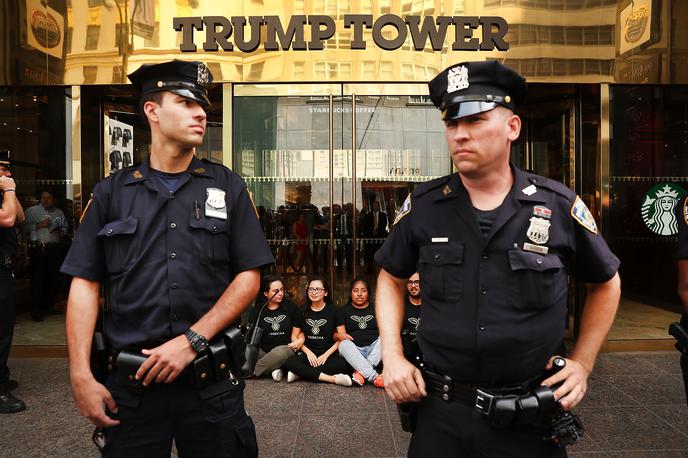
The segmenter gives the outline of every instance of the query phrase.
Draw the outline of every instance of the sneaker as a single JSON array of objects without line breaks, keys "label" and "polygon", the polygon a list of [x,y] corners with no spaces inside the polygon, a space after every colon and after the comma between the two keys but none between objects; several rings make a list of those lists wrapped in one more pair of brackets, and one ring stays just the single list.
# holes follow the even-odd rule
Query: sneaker
[{"label": "sneaker", "polygon": [[384,388],[384,382],[382,374],[380,374],[374,379],[373,383],[375,387],[380,388]]},{"label": "sneaker", "polygon": [[283,372],[281,369],[277,369],[273,371],[272,371],[271,375],[273,380],[276,382],[280,382],[283,378]]},{"label": "sneaker", "polygon": [[299,379],[300,377],[296,374],[290,371],[288,371],[287,374],[287,381],[288,383],[292,383],[294,381]]},{"label": "sneaker", "polygon": [[356,371],[355,371],[352,376],[351,378],[353,382],[354,383],[359,386],[363,386],[365,382],[365,379],[360,372]]},{"label": "sneaker", "polygon": [[19,399],[16,398],[8,392],[4,394],[0,394],[0,413],[6,414],[20,412],[26,409],[25,403]]},{"label": "sneaker", "polygon": [[345,386],[349,387],[352,386],[352,380],[350,376],[346,374],[340,374],[342,373],[338,374],[334,375],[336,385]]}]

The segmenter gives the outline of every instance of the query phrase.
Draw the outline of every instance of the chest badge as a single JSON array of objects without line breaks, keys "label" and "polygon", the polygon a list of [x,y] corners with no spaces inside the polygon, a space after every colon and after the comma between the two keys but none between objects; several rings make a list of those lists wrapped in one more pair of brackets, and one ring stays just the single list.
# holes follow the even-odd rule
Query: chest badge
[{"label": "chest badge", "polygon": [[206,191],[205,213],[206,217],[213,217],[226,220],[227,218],[227,209],[225,199],[225,191],[217,188],[207,188]]},{"label": "chest badge", "polygon": [[545,244],[549,239],[549,230],[551,223],[547,219],[536,217],[532,217],[530,220],[530,225],[527,231],[527,238],[537,244]]}]

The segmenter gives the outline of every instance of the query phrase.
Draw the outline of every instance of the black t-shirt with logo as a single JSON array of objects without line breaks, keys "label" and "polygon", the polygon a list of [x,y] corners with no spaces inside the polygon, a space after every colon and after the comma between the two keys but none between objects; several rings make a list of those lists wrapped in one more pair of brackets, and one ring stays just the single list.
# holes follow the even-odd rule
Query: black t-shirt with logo
[{"label": "black t-shirt with logo", "polygon": [[344,325],[347,333],[354,339],[353,342],[356,346],[361,347],[367,346],[371,344],[378,338],[379,334],[377,323],[375,319],[375,306],[371,302],[367,307],[360,309],[355,307],[349,302],[338,311],[337,318],[337,326]]},{"label": "black t-shirt with logo", "polygon": [[315,355],[320,356],[331,347],[334,343],[333,335],[336,329],[335,322],[335,312],[334,308],[331,304],[326,303],[325,307],[321,310],[317,312],[312,310],[309,305],[303,313],[303,322],[302,329],[306,337],[305,344]]},{"label": "black t-shirt with logo", "polygon": [[406,296],[404,302],[404,309],[405,307],[402,329],[408,331],[408,334],[414,337],[417,333],[418,326],[420,322],[421,306],[419,305],[417,306],[411,303],[409,298],[410,297]]},{"label": "black t-shirt with logo", "polygon": [[[301,315],[297,307],[289,301],[284,300],[277,309],[271,310],[266,307],[262,311],[259,325],[263,330],[260,347],[263,351],[268,352],[278,346],[287,344],[291,342],[292,327],[302,328]],[[254,307],[251,312],[250,319],[250,323],[254,323],[259,310],[258,307]]]}]

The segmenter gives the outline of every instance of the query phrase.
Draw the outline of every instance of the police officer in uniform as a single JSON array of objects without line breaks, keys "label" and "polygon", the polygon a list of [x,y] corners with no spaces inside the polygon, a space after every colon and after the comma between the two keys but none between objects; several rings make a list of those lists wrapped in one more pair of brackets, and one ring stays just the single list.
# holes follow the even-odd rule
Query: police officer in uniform
[{"label": "police officer in uniform", "polygon": [[15,317],[16,297],[15,281],[13,271],[13,262],[18,250],[17,234],[15,226],[23,222],[25,218],[23,210],[16,196],[16,185],[10,170],[10,150],[0,150],[0,413],[16,413],[26,409],[24,402],[12,395],[11,391],[17,387],[17,382],[9,378],[10,372],[7,364],[13,335]]},{"label": "police officer in uniform", "polygon": [[[79,412],[104,430],[104,455],[115,457],[169,457],[173,438],[180,457],[232,457],[257,456],[257,448],[254,425],[243,408],[243,382],[230,375],[216,377],[212,368],[198,372],[220,334],[236,320],[258,291],[261,267],[274,262],[244,181],[226,167],[196,158],[194,148],[202,144],[206,126],[207,87],[213,77],[202,62],[174,61],[141,67],[128,77],[142,92],[140,107],[151,129],[151,154],[145,162],[119,171],[97,184],[62,270],[73,277],[67,309],[67,334],[72,388]],[[103,385],[96,381],[89,366],[91,341],[96,321],[101,282],[106,284],[107,308],[104,318],[104,331],[112,357],[112,372]],[[147,358],[127,374],[132,356]]]},{"label": "police officer in uniform", "polygon": [[[683,303],[684,309],[680,322],[684,329],[688,332],[688,195],[679,206],[677,213],[678,229],[678,245],[676,255],[678,262],[678,293]],[[680,363],[682,371],[687,403],[688,401],[688,351],[682,352]]]},{"label": "police officer in uniform", "polygon": [[[394,228],[374,260],[382,267],[378,280],[377,311],[382,343],[386,393],[397,403],[418,402],[415,432],[410,442],[409,456],[500,457],[565,457],[565,448],[542,438],[545,432],[533,419],[546,404],[543,396],[533,406],[530,393],[562,382],[553,395],[563,409],[571,409],[582,400],[598,352],[613,321],[620,293],[617,258],[610,252],[585,204],[569,189],[555,181],[519,170],[509,163],[510,146],[519,136],[522,121],[513,111],[523,102],[526,91],[525,79],[497,61],[461,63],[447,68],[429,83],[431,100],[441,111],[448,145],[457,173],[419,185],[406,200],[395,221]],[[425,362],[422,372],[403,357],[399,332],[402,322],[406,279],[417,270],[421,274],[423,306],[417,340]],[[542,377],[558,355],[563,355],[567,304],[567,271],[587,284],[587,297],[581,321],[581,333],[574,351],[557,374]]]}]

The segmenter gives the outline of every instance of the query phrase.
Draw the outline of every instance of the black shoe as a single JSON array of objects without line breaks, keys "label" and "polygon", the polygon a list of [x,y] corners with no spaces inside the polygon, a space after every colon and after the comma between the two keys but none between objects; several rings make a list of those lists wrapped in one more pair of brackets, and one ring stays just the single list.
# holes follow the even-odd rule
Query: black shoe
[{"label": "black shoe", "polygon": [[16,398],[8,392],[4,394],[0,394],[0,413],[8,414],[9,413],[15,413],[20,412],[26,409],[26,406],[24,402]]},{"label": "black shoe", "polygon": [[10,392],[18,388],[18,382],[15,380],[10,379],[10,380],[7,381],[6,388],[7,391]]}]

